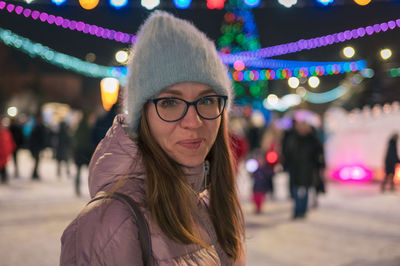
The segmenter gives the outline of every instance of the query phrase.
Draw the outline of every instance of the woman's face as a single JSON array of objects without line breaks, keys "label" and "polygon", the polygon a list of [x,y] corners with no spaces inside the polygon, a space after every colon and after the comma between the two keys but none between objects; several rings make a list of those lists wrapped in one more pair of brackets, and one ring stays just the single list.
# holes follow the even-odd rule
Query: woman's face
[{"label": "woman's face", "polygon": [[[207,120],[200,118],[192,104],[186,114],[182,119],[175,122],[165,122],[158,116],[154,103],[149,103],[146,108],[147,119],[150,129],[152,135],[161,147],[173,160],[182,165],[190,167],[199,165],[204,161],[206,156],[214,143],[221,123],[221,116],[213,120]],[[215,91],[208,86],[200,83],[184,82],[172,86],[167,88],[160,93],[156,98],[165,97],[177,97],[185,100],[191,102],[208,95],[216,95]]]}]

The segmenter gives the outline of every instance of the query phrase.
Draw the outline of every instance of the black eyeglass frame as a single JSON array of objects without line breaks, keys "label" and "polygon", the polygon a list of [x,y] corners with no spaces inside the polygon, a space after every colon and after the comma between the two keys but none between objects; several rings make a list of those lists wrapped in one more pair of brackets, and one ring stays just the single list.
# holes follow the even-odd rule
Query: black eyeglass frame
[{"label": "black eyeglass frame", "polygon": [[[224,111],[228,97],[229,96],[221,95],[208,95],[203,97],[202,97],[192,102],[187,101],[178,97],[164,97],[149,99],[150,102],[153,102],[156,110],[156,112],[160,119],[166,122],[176,122],[184,118],[190,106],[193,105],[195,109],[197,114],[203,119],[208,120],[214,120],[221,116]],[[182,115],[182,116],[175,120],[167,120],[161,117],[158,110],[157,103],[161,100],[166,100],[168,99],[175,99],[180,100],[186,103],[186,108]],[[197,107],[197,103],[202,100],[209,98],[215,98],[213,97],[218,97],[222,99],[223,99],[223,104],[220,112],[219,115],[214,118],[207,118],[201,115],[198,110]]]}]

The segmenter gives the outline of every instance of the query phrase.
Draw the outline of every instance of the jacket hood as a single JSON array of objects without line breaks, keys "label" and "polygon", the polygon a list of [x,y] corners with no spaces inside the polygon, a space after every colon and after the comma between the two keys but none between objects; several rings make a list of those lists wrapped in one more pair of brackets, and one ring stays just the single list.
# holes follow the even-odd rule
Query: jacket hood
[{"label": "jacket hood", "polygon": [[[122,177],[127,176],[128,178],[145,179],[145,174],[139,150],[135,141],[136,135],[129,130],[125,115],[120,114],[116,116],[104,139],[98,145],[93,155],[89,165],[89,188],[90,196],[93,197],[100,191],[105,190],[109,185],[114,184]],[[203,182],[206,171],[205,163],[195,167],[184,167],[184,171],[192,188],[199,193],[203,188]]]}]

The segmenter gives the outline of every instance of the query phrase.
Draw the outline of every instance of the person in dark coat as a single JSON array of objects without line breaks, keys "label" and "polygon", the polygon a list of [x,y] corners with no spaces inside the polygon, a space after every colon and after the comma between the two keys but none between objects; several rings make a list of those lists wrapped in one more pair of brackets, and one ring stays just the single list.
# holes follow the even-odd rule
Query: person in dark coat
[{"label": "person in dark coat", "polygon": [[118,104],[114,104],[110,110],[103,116],[98,118],[94,126],[92,133],[92,143],[96,146],[105,136],[108,130],[111,126],[115,117],[118,113]]},{"label": "person in dark coat", "polygon": [[75,192],[78,197],[81,193],[80,190],[80,180],[81,170],[82,166],[88,165],[90,161],[92,154],[94,150],[94,146],[91,140],[91,128],[89,120],[89,115],[85,113],[79,124],[77,129],[74,134],[72,144],[73,142],[73,151],[74,159],[77,169],[75,181]]},{"label": "person in dark coat", "polygon": [[311,126],[302,121],[296,123],[294,132],[290,135],[286,141],[286,149],[285,164],[288,169],[291,187],[292,196],[294,200],[294,205],[293,218],[296,219],[305,217],[307,210],[309,188],[315,185],[315,173],[320,169],[319,160],[320,149],[321,145],[319,140],[316,135],[312,131]]},{"label": "person in dark coat", "polygon": [[38,115],[36,118],[35,125],[30,136],[29,141],[29,149],[31,153],[34,160],[34,166],[32,174],[32,179],[35,180],[39,180],[38,170],[40,159],[40,154],[42,150],[46,148],[47,130],[43,122],[41,115]]},{"label": "person in dark coat", "polygon": [[[288,157],[290,162],[290,152],[291,152],[288,148],[288,143],[290,139],[294,136],[296,136],[296,132],[295,127],[296,122],[293,118],[291,127],[289,129],[285,130],[283,135],[281,144],[282,156],[282,163],[283,169],[285,172],[289,172],[289,167],[287,162],[289,161],[287,159]],[[289,178],[289,192],[292,199],[294,199],[293,190],[293,186],[291,178]]]},{"label": "person in dark coat", "polygon": [[12,135],[15,145],[15,149],[13,153],[13,158],[15,170],[15,177],[19,177],[19,171],[17,155],[20,148],[23,146],[24,142],[24,137],[22,129],[22,126],[18,123],[17,119],[13,118],[15,119],[11,119],[11,123],[9,127],[9,129]]},{"label": "person in dark coat", "polygon": [[56,150],[57,172],[57,176],[60,177],[61,175],[61,167],[63,163],[65,164],[66,168],[67,175],[69,175],[69,163],[68,165],[70,155],[71,141],[68,124],[64,121],[62,121],[59,126],[59,128],[58,132],[56,136]]},{"label": "person in dark coat", "polygon": [[398,134],[396,133],[391,136],[391,137],[388,143],[388,146],[385,157],[385,177],[382,183],[381,187],[381,191],[383,192],[385,191],[385,187],[388,182],[390,183],[390,188],[393,192],[395,188],[394,185],[394,177],[396,164],[400,162],[397,151],[397,146]]}]

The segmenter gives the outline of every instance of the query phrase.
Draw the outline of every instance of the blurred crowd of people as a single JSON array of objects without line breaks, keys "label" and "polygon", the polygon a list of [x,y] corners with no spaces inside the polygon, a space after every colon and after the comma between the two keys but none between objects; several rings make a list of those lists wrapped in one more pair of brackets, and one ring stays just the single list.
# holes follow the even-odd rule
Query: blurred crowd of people
[{"label": "blurred crowd of people", "polygon": [[[305,218],[308,207],[318,207],[318,195],[326,191],[324,175],[325,163],[323,143],[323,134],[308,122],[293,118],[291,122],[291,126],[285,129],[278,129],[272,124],[258,123],[243,117],[232,117],[229,125],[231,142],[237,166],[241,163],[245,164],[250,159],[254,159],[257,163],[257,168],[248,171],[252,179],[252,198],[255,213],[261,213],[267,198],[273,198],[274,192],[273,178],[278,171],[286,171],[289,177],[288,191],[293,203],[292,219]],[[104,115],[96,119],[95,115],[90,113],[83,113],[80,121],[73,131],[67,121],[61,121],[55,131],[46,126],[41,115],[34,117],[32,125],[22,124],[16,118],[12,118],[6,123],[4,118],[0,126],[0,167],[1,183],[6,184],[9,178],[6,171],[7,162],[12,158],[15,178],[19,178],[19,170],[21,166],[17,156],[20,149],[28,149],[34,162],[34,166],[31,173],[32,180],[40,180],[40,174],[38,170],[42,151],[47,148],[51,148],[53,156],[57,163],[57,176],[61,177],[63,170],[69,177],[71,173],[71,161],[76,165],[75,186],[76,195],[80,196],[81,169],[89,164],[93,152],[97,145],[105,135],[118,111],[115,105],[111,110]],[[382,183],[381,190],[385,191],[386,185],[390,183],[390,189],[394,191],[394,169],[399,160],[397,153],[397,134],[393,134],[388,144],[385,160],[385,168],[386,176]]]},{"label": "blurred crowd of people", "polygon": [[[293,219],[305,218],[308,206],[317,207],[318,203],[317,199],[318,194],[326,192],[324,177],[325,162],[322,136],[324,135],[304,119],[292,119],[291,124],[287,129],[279,130],[272,123],[267,126],[262,123],[257,123],[241,118],[234,118],[231,122],[231,127],[233,150],[239,163],[245,159],[249,163],[251,159],[256,166],[249,165],[249,170],[252,181],[252,199],[254,203],[254,211],[258,214],[260,213],[269,193],[273,199],[274,191],[273,179],[277,171],[286,171],[289,175],[288,190],[293,202]],[[311,203],[309,201],[309,194],[313,195]]]},{"label": "blurred crowd of people", "polygon": [[41,114],[33,117],[28,121],[23,123],[17,118],[0,118],[0,171],[2,184],[7,184],[10,177],[6,170],[7,163],[11,160],[14,164],[14,178],[20,178],[20,167],[23,167],[23,162],[18,162],[18,152],[22,149],[28,149],[34,162],[34,165],[30,176],[32,180],[40,180],[39,166],[44,149],[51,149],[53,158],[57,163],[57,171],[55,174],[60,178],[64,169],[67,176],[71,176],[71,162],[75,163],[76,169],[75,182],[75,191],[78,196],[81,194],[80,188],[81,178],[81,168],[88,165],[95,148],[100,141],[105,135],[108,129],[111,125],[116,114],[116,107],[115,107],[104,115],[97,118],[93,113],[83,113],[78,124],[73,130],[66,119],[61,121],[56,127],[50,127],[45,123]]}]

